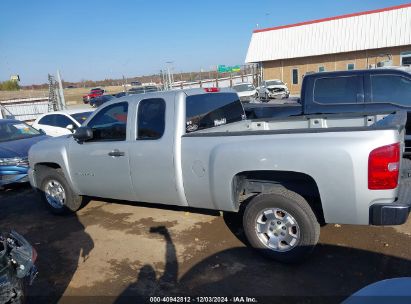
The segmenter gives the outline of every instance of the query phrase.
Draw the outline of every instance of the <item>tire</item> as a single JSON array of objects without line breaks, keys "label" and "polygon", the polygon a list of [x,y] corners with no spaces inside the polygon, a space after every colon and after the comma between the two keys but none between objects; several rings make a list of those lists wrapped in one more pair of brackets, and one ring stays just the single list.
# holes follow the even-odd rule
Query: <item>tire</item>
[{"label": "tire", "polygon": [[[70,187],[61,169],[46,168],[41,169],[38,180],[40,187],[41,195],[43,200],[47,206],[53,213],[58,214],[63,214],[67,213],[76,212],[82,206],[83,198],[82,196],[76,194]],[[57,194],[54,201],[50,194],[50,193],[54,190],[61,195],[59,197]],[[59,198],[64,197],[64,199],[60,199],[56,198],[58,196]],[[63,191],[64,195],[61,194]],[[62,191],[61,193],[60,188]]]},{"label": "tire", "polygon": [[[260,194],[253,198],[246,207],[244,214],[243,221],[244,231],[248,241],[253,248],[270,258],[285,263],[295,263],[303,261],[313,250],[318,241],[320,233],[320,226],[313,211],[305,199],[297,193],[279,187],[279,189],[267,194]],[[273,243],[268,243],[270,239]]]}]

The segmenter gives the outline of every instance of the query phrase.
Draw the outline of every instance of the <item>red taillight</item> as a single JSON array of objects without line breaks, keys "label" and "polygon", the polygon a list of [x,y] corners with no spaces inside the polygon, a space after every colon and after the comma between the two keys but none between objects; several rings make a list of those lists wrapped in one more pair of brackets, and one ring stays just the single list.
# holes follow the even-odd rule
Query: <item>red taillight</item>
[{"label": "red taillight", "polygon": [[220,90],[221,89],[214,87],[210,87],[212,88],[207,88],[203,89],[206,90],[204,91],[210,93],[215,92],[219,92]]},{"label": "red taillight", "polygon": [[400,152],[400,143],[390,145],[381,147],[374,150],[370,152],[368,163],[368,188],[371,190],[378,190],[393,189],[397,187],[398,183],[399,172]]},{"label": "red taillight", "polygon": [[36,260],[38,255],[36,250],[33,246],[32,251],[32,263],[35,263]]}]

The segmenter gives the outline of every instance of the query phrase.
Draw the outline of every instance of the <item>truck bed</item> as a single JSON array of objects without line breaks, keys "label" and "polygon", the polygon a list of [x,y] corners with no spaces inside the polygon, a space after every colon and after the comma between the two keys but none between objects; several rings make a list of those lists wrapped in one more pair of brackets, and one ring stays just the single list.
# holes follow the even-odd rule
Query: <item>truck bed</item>
[{"label": "truck bed", "polygon": [[208,136],[226,135],[230,136],[235,135],[255,134],[255,132],[272,133],[289,133],[322,132],[354,131],[359,130],[382,129],[398,129],[398,126],[404,125],[407,117],[405,112],[376,114],[375,113],[361,114],[356,113],[350,114],[309,115],[284,118],[273,118],[265,119],[245,120],[238,122],[207,129],[187,134],[186,136]]}]

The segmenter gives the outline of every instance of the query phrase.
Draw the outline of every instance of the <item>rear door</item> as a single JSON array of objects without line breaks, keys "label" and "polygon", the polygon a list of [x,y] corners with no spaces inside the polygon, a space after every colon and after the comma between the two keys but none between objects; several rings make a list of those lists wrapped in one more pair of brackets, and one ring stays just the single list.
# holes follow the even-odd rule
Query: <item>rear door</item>
[{"label": "rear door", "polygon": [[59,136],[71,134],[71,131],[66,128],[69,124],[73,124],[73,123],[70,118],[66,117],[65,115],[57,114],[49,114],[40,119],[38,123],[38,128],[44,131],[47,135],[54,136]]}]

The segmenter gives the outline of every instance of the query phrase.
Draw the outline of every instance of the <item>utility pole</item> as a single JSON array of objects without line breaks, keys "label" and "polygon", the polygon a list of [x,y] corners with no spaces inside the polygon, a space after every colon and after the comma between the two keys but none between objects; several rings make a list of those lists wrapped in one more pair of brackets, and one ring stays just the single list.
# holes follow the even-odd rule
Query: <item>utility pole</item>
[{"label": "utility pole", "polygon": [[59,94],[60,106],[59,104],[60,109],[66,109],[66,105],[65,101],[63,88],[61,78],[60,72],[61,71],[57,70],[57,78],[59,89]]},{"label": "utility pole", "polygon": [[124,75],[122,75],[123,81],[123,86],[124,92],[128,91],[126,89],[126,80]]},{"label": "utility pole", "polygon": [[168,86],[170,90],[173,88],[173,82],[174,84],[173,75],[172,77],[170,66],[173,62],[174,61],[168,61],[167,63],[166,61],[167,67],[167,72],[168,82]]}]

